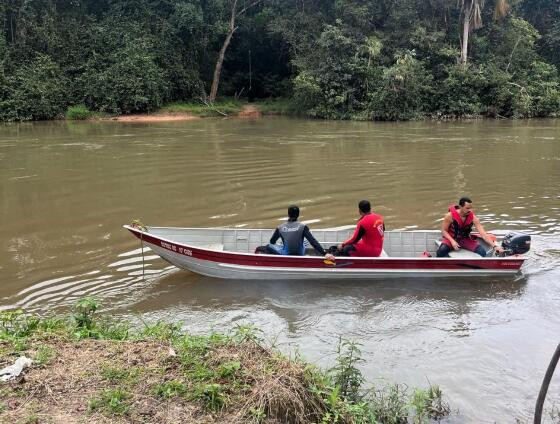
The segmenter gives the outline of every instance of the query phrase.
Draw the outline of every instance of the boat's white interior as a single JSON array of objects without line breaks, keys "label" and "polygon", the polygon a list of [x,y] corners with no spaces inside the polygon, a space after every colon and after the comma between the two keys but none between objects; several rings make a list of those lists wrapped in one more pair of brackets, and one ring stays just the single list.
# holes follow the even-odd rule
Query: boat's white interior
[{"label": "boat's white interior", "polygon": [[[192,228],[160,227],[148,227],[148,232],[163,238],[182,244],[214,250],[244,253],[253,253],[256,247],[268,244],[274,230],[270,229],[214,229]],[[434,257],[441,238],[441,232],[436,230],[424,230],[402,231],[385,231],[384,250],[388,257],[420,257],[426,250]],[[351,237],[354,229],[312,230],[313,236],[326,248],[344,241]],[[477,254],[462,249],[457,252],[451,252],[451,256],[466,258],[466,257],[481,258]],[[311,246],[305,241],[308,253],[313,254]]]}]

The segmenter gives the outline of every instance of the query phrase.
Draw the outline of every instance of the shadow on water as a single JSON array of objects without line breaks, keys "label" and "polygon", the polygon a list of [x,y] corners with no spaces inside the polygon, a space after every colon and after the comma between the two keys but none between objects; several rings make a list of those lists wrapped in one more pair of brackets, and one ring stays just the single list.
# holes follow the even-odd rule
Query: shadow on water
[{"label": "shadow on water", "polygon": [[280,310],[314,308],[318,305],[323,305],[327,308],[336,308],[337,304],[354,304],[359,309],[379,306],[384,302],[401,301],[405,299],[412,303],[421,303],[430,302],[444,304],[450,314],[467,314],[471,304],[487,301],[506,300],[520,297],[526,289],[527,280],[525,276],[474,279],[470,278],[401,278],[367,281],[331,281],[311,280],[299,281],[283,280],[265,281],[243,280],[222,280],[198,275],[183,271],[177,271],[164,276],[155,281],[149,292],[145,293],[145,298],[132,307],[140,312],[152,312],[169,308],[212,311],[245,308],[270,309],[276,312]]}]

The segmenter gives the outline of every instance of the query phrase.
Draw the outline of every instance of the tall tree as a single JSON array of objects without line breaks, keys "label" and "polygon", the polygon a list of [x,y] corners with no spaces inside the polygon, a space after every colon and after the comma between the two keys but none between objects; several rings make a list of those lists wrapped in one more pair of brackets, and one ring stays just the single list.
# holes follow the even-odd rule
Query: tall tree
[{"label": "tall tree", "polygon": [[247,12],[247,10],[258,5],[263,0],[254,0],[247,2],[243,1],[241,5],[238,0],[228,0],[229,8],[229,22],[226,37],[218,54],[218,58],[215,66],[211,88],[209,98],[210,103],[214,102],[216,98],[225,54],[228,48],[235,31],[239,28],[236,24],[237,20]]},{"label": "tall tree", "polygon": [[[461,9],[462,27],[461,52],[460,61],[463,65],[467,63],[468,46],[469,36],[472,31],[482,27],[482,10],[484,6],[484,0],[461,0]],[[506,15],[509,9],[509,5],[506,0],[496,0],[496,3],[494,11],[494,19],[498,19]]]}]

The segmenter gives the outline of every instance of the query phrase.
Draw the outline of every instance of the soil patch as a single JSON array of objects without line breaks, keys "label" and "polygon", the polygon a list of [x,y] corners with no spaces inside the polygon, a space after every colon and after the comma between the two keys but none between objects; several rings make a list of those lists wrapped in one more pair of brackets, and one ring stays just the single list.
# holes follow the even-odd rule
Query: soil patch
[{"label": "soil patch", "polygon": [[154,114],[124,115],[112,118],[109,119],[122,122],[138,122],[143,123],[158,122],[181,121],[196,120],[201,118],[192,114],[184,113],[178,113],[174,114]]},{"label": "soil patch", "polygon": [[241,112],[237,115],[237,117],[247,119],[255,119],[260,118],[262,117],[262,113],[254,106],[250,105],[245,105]]}]

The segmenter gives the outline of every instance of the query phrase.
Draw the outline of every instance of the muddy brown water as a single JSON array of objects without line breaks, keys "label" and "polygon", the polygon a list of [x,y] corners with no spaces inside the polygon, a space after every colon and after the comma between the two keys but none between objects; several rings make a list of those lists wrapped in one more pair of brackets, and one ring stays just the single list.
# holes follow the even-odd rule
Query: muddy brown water
[{"label": "muddy brown water", "polygon": [[[60,122],[0,125],[0,305],[2,309],[17,307],[43,314],[66,311],[81,296],[96,296],[110,314],[134,320],[180,320],[190,332],[226,331],[240,324],[255,324],[285,352],[299,351],[309,360],[322,366],[333,365],[335,344],[340,336],[361,342],[364,361],[360,367],[371,383],[401,382],[411,386],[425,386],[429,381],[440,385],[455,412],[447,422],[512,423],[517,418],[529,421],[545,368],[560,338],[560,120],[513,121],[385,123],[331,122],[270,118],[258,120],[206,120],[146,124],[107,122],[70,123]],[[465,193],[473,198],[476,212],[488,230],[526,231],[533,236],[533,246],[522,274],[515,278],[453,279],[391,279],[367,282],[318,282],[220,281],[177,270],[146,251],[144,279],[138,241],[120,227],[138,217],[147,225],[178,226],[271,228],[283,221],[289,203],[300,204],[302,218],[312,229],[354,224],[357,202],[363,198],[371,199],[375,211],[384,215],[389,229],[436,229],[448,205]],[[548,409],[554,400],[560,406],[560,371],[550,387]]]}]

